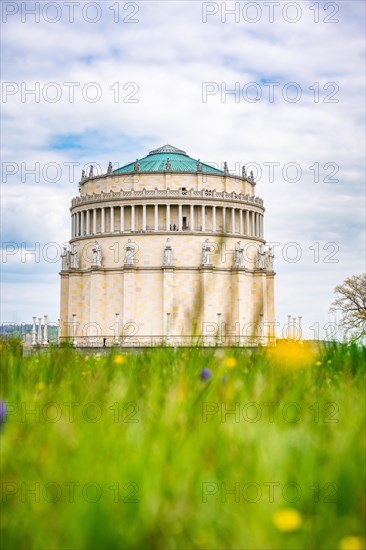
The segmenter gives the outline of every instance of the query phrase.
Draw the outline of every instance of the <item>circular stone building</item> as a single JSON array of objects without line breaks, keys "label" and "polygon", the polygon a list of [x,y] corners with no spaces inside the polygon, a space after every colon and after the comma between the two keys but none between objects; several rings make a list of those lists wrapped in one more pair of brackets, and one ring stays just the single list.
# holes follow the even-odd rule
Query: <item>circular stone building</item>
[{"label": "circular stone building", "polygon": [[133,345],[187,345],[192,343],[204,345],[252,345],[269,343],[274,337],[274,279],[272,250],[264,249],[263,226],[264,207],[262,199],[255,195],[255,183],[243,168],[242,176],[230,175],[225,162],[223,171],[191,158],[182,150],[166,145],[133,162],[113,171],[110,163],[106,174],[94,176],[92,167],[88,176],[82,174],[79,197],[72,199],[70,248],[63,251],[61,277],[60,339],[72,339],[74,345],[86,346]]}]

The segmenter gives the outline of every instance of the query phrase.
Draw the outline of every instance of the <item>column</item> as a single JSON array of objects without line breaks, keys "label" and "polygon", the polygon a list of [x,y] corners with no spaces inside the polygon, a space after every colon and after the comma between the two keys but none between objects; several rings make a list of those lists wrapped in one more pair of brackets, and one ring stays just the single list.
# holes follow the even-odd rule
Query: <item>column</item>
[{"label": "column", "polygon": [[123,232],[124,232],[124,206],[120,206],[120,231]]},{"label": "column", "polygon": [[112,205],[110,208],[110,232],[113,233],[114,231],[114,208]]},{"label": "column", "polygon": [[222,220],[223,228],[223,232],[226,232],[226,207],[223,207],[222,210]]},{"label": "column", "polygon": [[38,318],[38,329],[37,342],[40,346],[42,343],[42,318]]},{"label": "column", "polygon": [[75,348],[77,344],[76,337],[76,314],[72,314],[72,343]]},{"label": "column", "polygon": [[79,234],[79,214],[78,212],[74,215],[76,215],[76,229],[75,236],[78,236]]},{"label": "column", "polygon": [[202,219],[201,221],[202,225],[202,231],[205,232],[205,205],[202,205],[202,217],[201,215]]},{"label": "column", "polygon": [[239,231],[242,236],[244,234],[243,227],[243,211],[240,207],[239,212]]},{"label": "column", "polygon": [[166,344],[169,345],[171,344],[171,334],[170,321],[170,317],[171,313],[167,311],[166,316]]},{"label": "column", "polygon": [[212,209],[212,231],[215,232],[216,232],[216,206],[213,206]]},{"label": "column", "polygon": [[119,313],[115,313],[114,335],[114,344],[119,346],[120,342],[119,334],[120,330],[120,326]]},{"label": "column", "polygon": [[46,315],[44,315],[44,326],[43,341],[43,345],[48,345],[48,316]]},{"label": "column", "polygon": [[158,219],[158,206],[156,203],[154,206],[154,230],[157,231],[159,230]]},{"label": "column", "polygon": [[251,213],[251,236],[255,237],[255,216],[253,210]]},{"label": "column", "polygon": [[93,233],[95,236],[96,232],[96,208],[93,208]]},{"label": "column", "polygon": [[32,346],[35,346],[37,342],[36,339],[36,317],[33,317],[33,324],[31,333],[32,339]]},{"label": "column", "polygon": [[169,231],[170,229],[170,206],[168,203],[166,206],[166,230]]},{"label": "column", "polygon": [[101,209],[101,231],[99,232],[104,233],[105,231],[105,209],[103,206]]},{"label": "column", "polygon": [[193,231],[194,231],[194,206],[192,203],[190,206],[190,230]]},{"label": "column", "polygon": [[231,232],[234,233],[235,233],[235,208],[232,208],[231,211]]},{"label": "column", "polygon": [[178,231],[182,231],[182,204],[179,204],[178,207]]},{"label": "column", "polygon": [[261,225],[261,229],[260,234],[261,234],[261,238],[263,238],[264,233],[263,228],[263,223],[264,219],[262,213],[260,216]]},{"label": "column", "polygon": [[131,205],[131,231],[135,231],[135,205]]},{"label": "column", "polygon": [[142,231],[146,231],[146,204],[143,204],[142,207]]},{"label": "column", "polygon": [[73,239],[74,235],[74,216],[72,213],[71,218],[71,236]]},{"label": "column", "polygon": [[89,235],[90,235],[90,211],[88,208],[86,211],[86,234]]},{"label": "column", "polygon": [[245,230],[245,234],[249,236],[250,234],[250,225],[249,214],[249,210],[246,210],[245,213],[245,223],[246,227]]},{"label": "column", "polygon": [[84,234],[84,211],[81,211],[80,214],[80,235],[83,236]]}]

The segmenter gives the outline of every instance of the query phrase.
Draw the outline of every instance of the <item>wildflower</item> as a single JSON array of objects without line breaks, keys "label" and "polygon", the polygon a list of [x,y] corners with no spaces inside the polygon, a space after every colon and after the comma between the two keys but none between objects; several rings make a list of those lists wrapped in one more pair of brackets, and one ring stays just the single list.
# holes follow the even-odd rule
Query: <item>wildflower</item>
[{"label": "wildflower", "polygon": [[1,399],[0,402],[0,429],[1,429],[6,420],[7,410],[6,405]]},{"label": "wildflower", "polygon": [[297,342],[286,342],[282,341],[275,347],[270,349],[268,353],[277,368],[289,371],[296,371],[307,366],[313,364],[314,356],[313,358],[314,352],[309,345]]},{"label": "wildflower", "polygon": [[291,532],[296,530],[300,528],[302,524],[301,516],[298,511],[292,508],[288,508],[275,511],[273,515],[273,522],[277,529],[282,532]]},{"label": "wildflower", "polygon": [[322,362],[320,361],[316,361],[315,365],[317,366],[321,366],[322,364]]},{"label": "wildflower", "polygon": [[203,381],[207,380],[211,377],[211,373],[212,374],[210,370],[206,368],[204,368],[201,370],[200,377],[201,381]]},{"label": "wildflower", "polygon": [[36,390],[40,392],[43,391],[44,387],[45,389],[45,384],[43,382],[39,382],[38,384],[37,382],[36,389]]},{"label": "wildflower", "polygon": [[364,550],[366,541],[362,538],[357,536],[348,536],[350,537],[345,537],[341,539],[340,544],[340,550]]},{"label": "wildflower", "polygon": [[227,357],[225,361],[225,366],[230,369],[234,368],[237,364],[237,360],[233,357]]},{"label": "wildflower", "polygon": [[113,362],[116,364],[124,364],[126,360],[125,356],[121,355],[116,355]]}]

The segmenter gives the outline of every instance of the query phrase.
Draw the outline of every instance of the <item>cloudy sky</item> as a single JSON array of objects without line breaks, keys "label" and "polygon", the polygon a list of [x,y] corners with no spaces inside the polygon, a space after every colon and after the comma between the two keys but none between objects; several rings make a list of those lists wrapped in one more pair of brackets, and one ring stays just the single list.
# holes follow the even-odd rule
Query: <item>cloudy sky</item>
[{"label": "cloudy sky", "polygon": [[2,2],[2,263],[2,322],[30,322],[32,316],[48,313],[52,321],[57,321],[59,304],[59,255],[62,244],[70,239],[69,205],[77,193],[81,170],[92,163],[104,172],[110,159],[116,168],[166,143],[185,150],[192,157],[221,166],[225,160],[231,172],[239,172],[244,164],[257,175],[257,194],[265,200],[265,239],[275,244],[276,290],[276,318],[284,326],[288,314],[303,317],[305,335],[312,338],[319,325],[321,337],[334,316],[328,314],[335,286],[347,277],[365,271],[364,54],[365,5],[362,1],[302,2],[201,2],[197,1],[81,2]]}]

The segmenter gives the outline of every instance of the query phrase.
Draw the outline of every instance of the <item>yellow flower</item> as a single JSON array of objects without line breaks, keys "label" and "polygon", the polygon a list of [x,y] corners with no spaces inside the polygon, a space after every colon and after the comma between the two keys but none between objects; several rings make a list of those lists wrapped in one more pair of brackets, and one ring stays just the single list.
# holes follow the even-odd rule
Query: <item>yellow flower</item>
[{"label": "yellow flower", "polygon": [[321,366],[322,362],[320,361],[316,361],[315,365],[317,366]]},{"label": "yellow flower", "polygon": [[273,515],[273,522],[277,529],[282,532],[291,532],[296,530],[300,528],[302,524],[301,516],[297,510],[291,508],[288,508],[275,511]]},{"label": "yellow flower", "polygon": [[345,537],[341,539],[340,544],[340,550],[364,550],[365,548],[365,542],[366,542],[363,538],[356,536],[348,536],[350,537]]},{"label": "yellow flower", "polygon": [[45,384],[42,382],[38,382],[40,383],[37,383],[36,387],[37,391],[41,391],[45,388]]},{"label": "yellow flower", "polygon": [[282,370],[295,371],[302,368],[310,366],[314,360],[314,352],[311,348],[311,346],[305,343],[280,341],[275,347],[269,349],[268,354],[276,367]]},{"label": "yellow flower", "polygon": [[234,368],[237,364],[237,360],[233,357],[227,357],[225,360],[225,366],[230,369]]},{"label": "yellow flower", "polygon": [[117,364],[124,364],[126,360],[125,356],[121,355],[116,355],[114,358],[114,363]]}]

